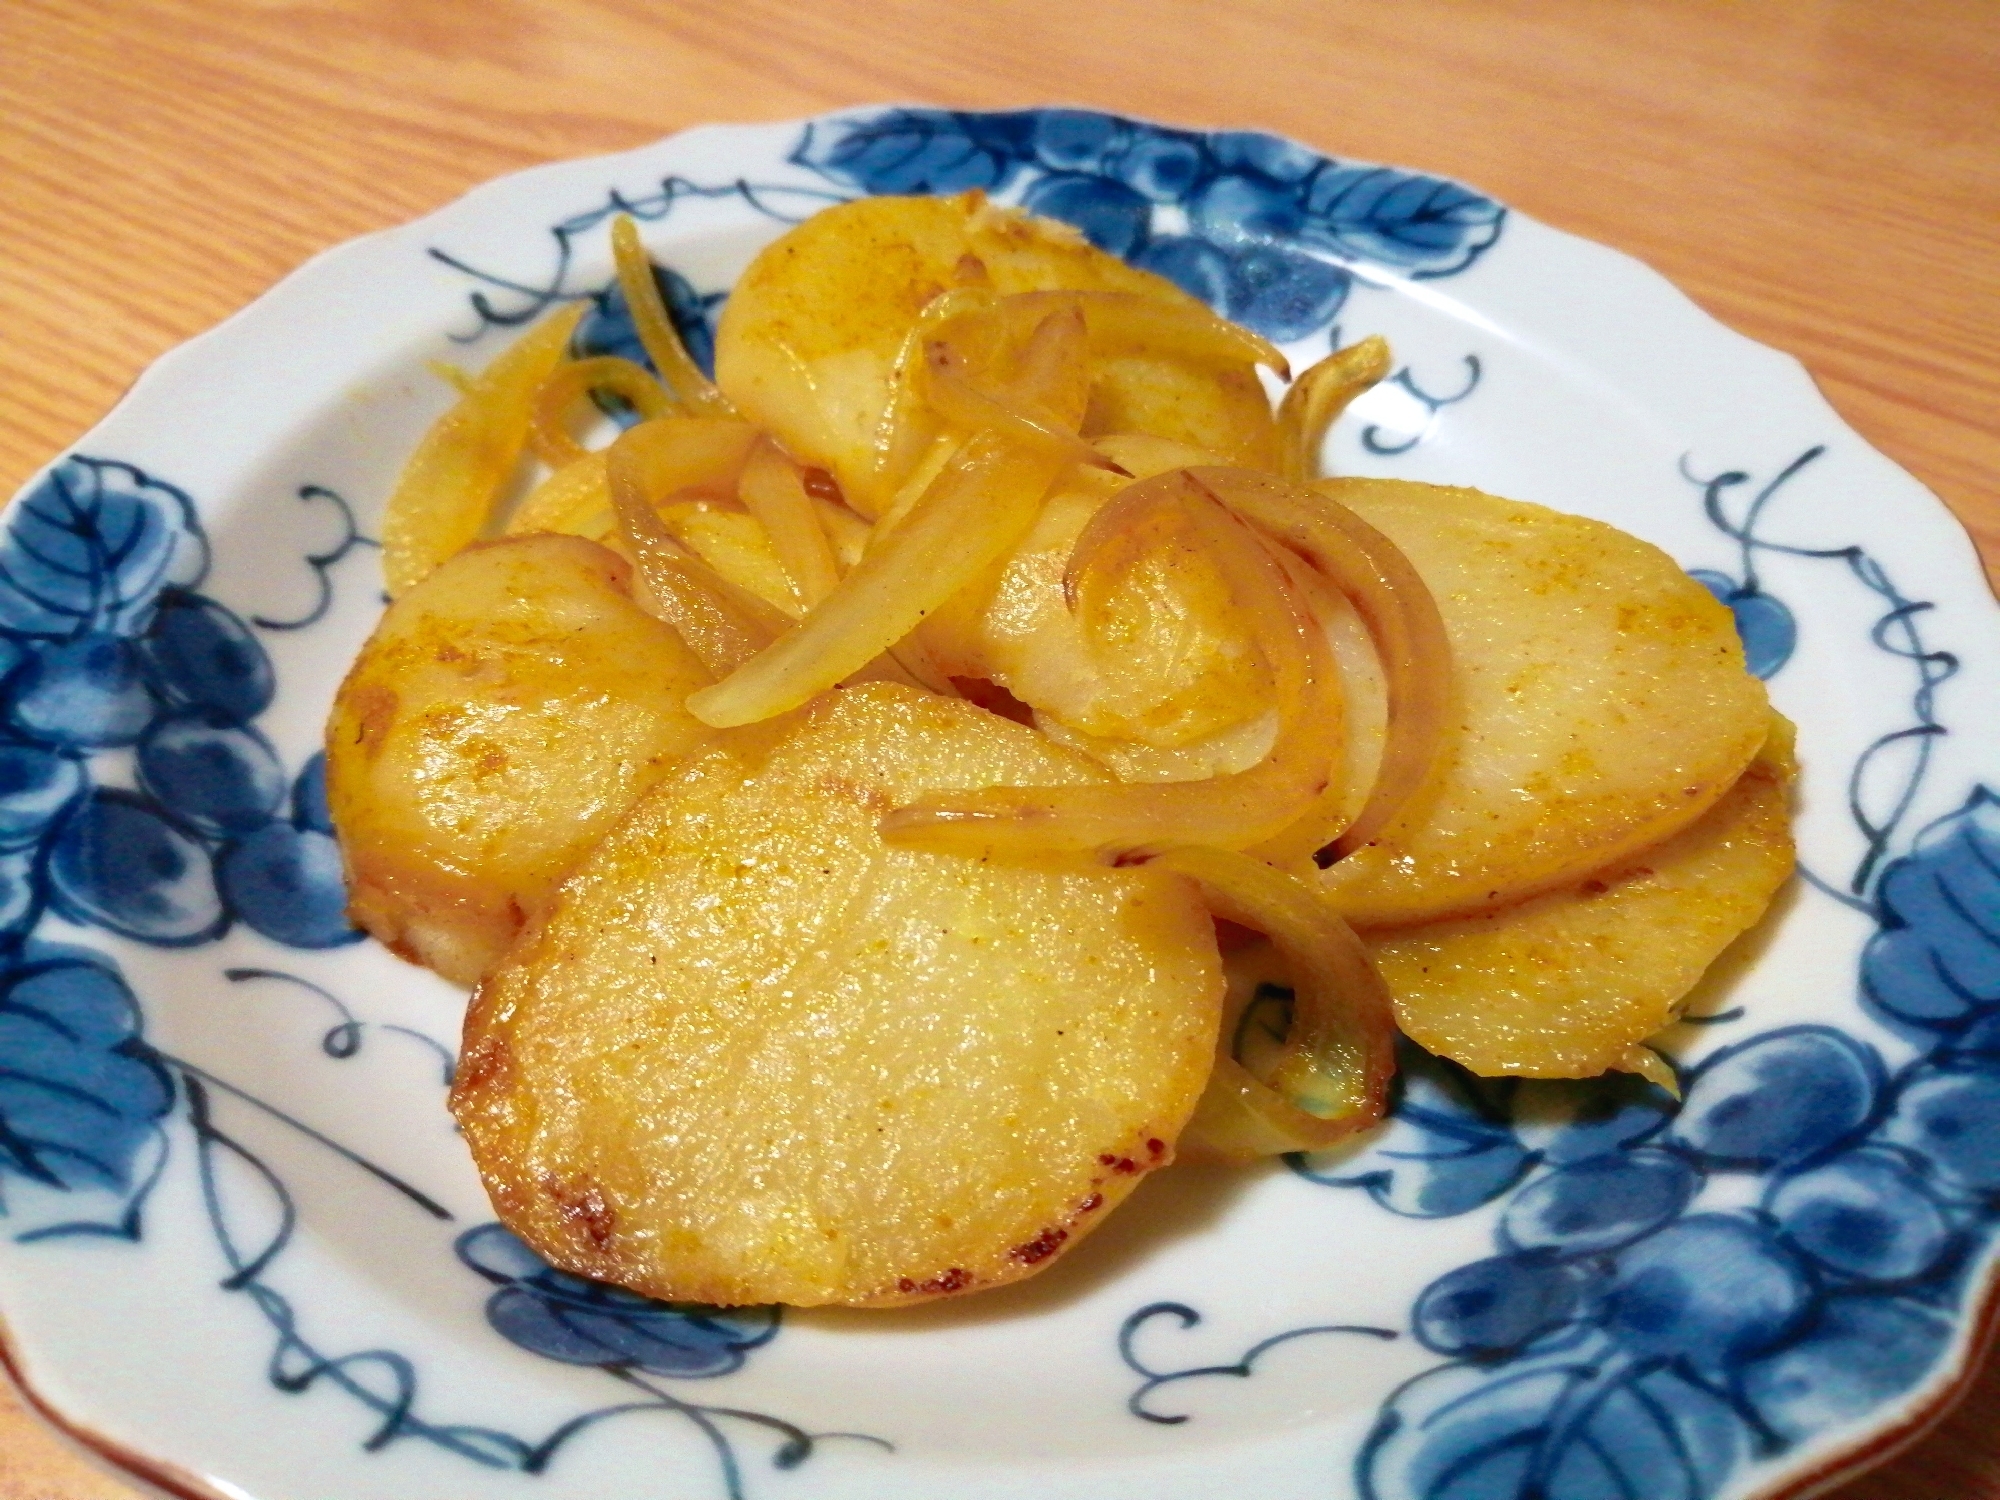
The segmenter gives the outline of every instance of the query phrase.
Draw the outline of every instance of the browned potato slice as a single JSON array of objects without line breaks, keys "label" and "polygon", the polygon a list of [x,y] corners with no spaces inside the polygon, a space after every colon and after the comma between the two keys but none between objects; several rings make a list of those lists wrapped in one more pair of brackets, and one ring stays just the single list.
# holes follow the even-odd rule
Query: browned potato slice
[{"label": "browned potato slice", "polygon": [[[908,334],[932,299],[956,287],[987,288],[1002,295],[1039,289],[1130,292],[1187,306],[1200,305],[1168,282],[1096,249],[1071,227],[989,204],[980,193],[948,197],[870,197],[824,210],[768,246],[740,277],[724,309],[717,336],[717,383],[737,406],[801,460],[830,469],[854,507],[872,518],[884,512],[906,475],[891,459],[886,421],[901,379],[898,364]],[[1275,425],[1267,397],[1248,363],[1227,366],[1123,353],[1103,361],[1091,395],[1086,432],[1143,431],[1199,445],[1237,461],[1269,467],[1276,461]]]},{"label": "browned potato slice", "polygon": [[1270,414],[1270,398],[1251,367],[1206,367],[1144,354],[1109,357],[1097,363],[1082,432],[1087,437],[1121,433],[1144,433],[1219,455],[1225,463],[1269,470],[1277,468],[1275,427]]},{"label": "browned potato slice", "polygon": [[1324,890],[1358,927],[1398,926],[1505,906],[1582,877],[1671,835],[1701,816],[1737,779],[1766,736],[1767,701],[1762,686],[1747,673],[1730,613],[1660,550],[1606,524],[1468,490],[1385,480],[1334,480],[1333,494],[1400,545],[1436,597],[1453,649],[1458,712],[1432,779],[1381,837],[1323,872]]},{"label": "browned potato slice", "polygon": [[730,734],[658,786],[564,885],[545,923],[525,937],[482,985],[466,1021],[464,1062],[452,1102],[502,1220],[557,1266],[664,1298],[718,1303],[899,1304],[1017,1280],[1074,1244],[1170,1153],[1210,1069],[1222,982],[1210,924],[1191,886],[1160,871],[1002,864],[887,848],[875,829],[883,810],[933,789],[1089,782],[1104,774],[1024,728],[957,701],[877,682],[827,694],[791,716]]},{"label": "browned potato slice", "polygon": [[1733,788],[1700,819],[1665,842],[1579,883],[1494,914],[1372,934],[1368,944],[1395,997],[1399,1024],[1414,1041],[1479,1073],[1558,1078],[1584,1077],[1624,1066],[1630,1049],[1672,1022],[1679,1003],[1724,948],[1759,919],[1794,866],[1788,796],[1794,771],[1791,725],[1776,715],[1769,742]]},{"label": "browned potato slice", "polygon": [[655,778],[709,733],[681,707],[685,695],[709,680],[673,630],[639,609],[628,595],[629,566],[605,548],[580,538],[540,534],[476,547],[448,561],[391,606],[339,690],[327,730],[328,797],[348,869],[352,919],[394,950],[468,986],[498,957],[568,869]]},{"label": "browned potato slice", "polygon": [[1169,750],[1202,741],[1266,714],[1273,700],[1269,670],[1218,570],[1196,547],[1160,548],[1146,557],[1111,593],[1104,610],[1114,628],[1094,640],[1085,634],[1065,597],[1063,578],[1075,540],[1093,515],[1127,480],[1098,471],[1078,471],[1049,500],[1030,535],[983,582],[964,589],[924,623],[920,635],[945,672],[996,681],[1028,705],[1077,734]]}]

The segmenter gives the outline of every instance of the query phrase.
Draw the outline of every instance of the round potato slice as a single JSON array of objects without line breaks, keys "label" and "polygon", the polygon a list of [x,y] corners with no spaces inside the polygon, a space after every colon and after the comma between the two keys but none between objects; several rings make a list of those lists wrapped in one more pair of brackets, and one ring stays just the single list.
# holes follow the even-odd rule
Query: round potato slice
[{"label": "round potato slice", "polygon": [[1076,539],[1099,509],[1128,481],[1099,471],[1078,471],[1049,496],[1031,532],[985,578],[962,590],[922,623],[918,633],[942,668],[951,675],[993,680],[1043,715],[1080,735],[1131,741],[1143,747],[1174,750],[1265,716],[1273,701],[1270,672],[1223,577],[1200,549],[1171,534],[1149,538],[1149,549],[1101,604],[1096,638],[1086,631],[1065,594],[1064,576]]},{"label": "round potato slice", "polygon": [[1580,883],[1493,914],[1370,935],[1369,947],[1395,998],[1399,1025],[1418,1044],[1482,1074],[1576,1079],[1627,1066],[1632,1047],[1674,1021],[1678,1004],[1727,945],[1758,920],[1794,867],[1788,800],[1794,773],[1791,725],[1776,715],[1766,747],[1727,794],[1696,822],[1663,843]]},{"label": "round potato slice", "polygon": [[876,828],[883,811],[933,789],[1101,781],[1105,774],[1026,729],[959,701],[879,682],[828,694],[789,717],[731,733],[655,788],[564,885],[549,914],[482,984],[467,1018],[463,1062],[452,1103],[502,1220],[555,1265],[661,1298],[713,1303],[903,1304],[1029,1276],[1075,1243],[1152,1169],[1165,1164],[1210,1070],[1223,983],[1211,925],[1191,885],[1165,872],[991,862],[888,848]]},{"label": "round potato slice", "polygon": [[1603,523],[1469,490],[1386,480],[1330,481],[1327,491],[1397,543],[1435,595],[1452,648],[1456,713],[1430,781],[1380,837],[1322,872],[1323,890],[1357,928],[1397,926],[1500,908],[1575,880],[1670,836],[1704,814],[1737,779],[1766,737],[1768,705],[1762,685],[1748,674],[1730,613],[1658,548]]},{"label": "round potato slice", "polygon": [[445,563],[391,606],[339,690],[327,730],[328,799],[347,865],[352,919],[395,951],[459,984],[472,985],[547,900],[561,877],[650,783],[710,733],[682,708],[684,697],[709,679],[673,630],[639,608],[628,594],[629,565],[604,547],[576,537],[538,534],[475,547]]},{"label": "round potato slice", "polygon": [[[1202,307],[1173,284],[1096,249],[1071,227],[991,204],[978,192],[950,197],[870,197],[823,210],[764,249],[739,278],[724,309],[717,334],[716,381],[733,403],[799,459],[832,471],[851,504],[870,518],[885,511],[931,430],[890,432],[908,336],[934,298],[957,289],[1007,294],[1052,290],[1130,292],[1191,308]],[[1275,427],[1268,399],[1250,364],[1164,358],[1123,349],[1096,364],[1084,431],[1141,431],[1196,444],[1234,461],[1269,467],[1276,459]]]}]

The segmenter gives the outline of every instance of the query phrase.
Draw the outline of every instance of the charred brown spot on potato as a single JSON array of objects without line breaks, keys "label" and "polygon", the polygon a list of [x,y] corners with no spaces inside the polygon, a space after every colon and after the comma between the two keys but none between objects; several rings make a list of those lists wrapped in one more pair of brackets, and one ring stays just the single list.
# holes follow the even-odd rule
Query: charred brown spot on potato
[{"label": "charred brown spot on potato", "polygon": [[386,686],[370,683],[359,686],[348,696],[348,707],[355,724],[354,744],[360,749],[364,759],[372,761],[379,755],[395,722],[399,705],[398,693]]},{"label": "charred brown spot on potato", "polygon": [[457,1091],[466,1096],[482,1092],[505,1093],[513,1087],[516,1075],[513,1051],[508,1038],[502,1033],[488,1033],[479,1037],[463,1051],[457,1070],[455,1084]]},{"label": "charred brown spot on potato", "polygon": [[975,1278],[968,1270],[960,1267],[952,1267],[939,1275],[920,1282],[909,1278],[899,1278],[897,1285],[898,1292],[905,1295],[926,1295],[937,1296],[950,1295],[964,1290],[973,1285]]},{"label": "charred brown spot on potato", "polygon": [[1035,1265],[1054,1255],[1069,1238],[1069,1230],[1051,1225],[1030,1241],[1013,1247],[1008,1253],[1010,1258],[1024,1265]]},{"label": "charred brown spot on potato", "polygon": [[616,1233],[618,1218],[616,1210],[607,1200],[600,1186],[588,1177],[565,1179],[546,1172],[540,1181],[544,1192],[555,1204],[558,1216],[567,1227],[583,1230],[596,1250],[605,1250]]}]

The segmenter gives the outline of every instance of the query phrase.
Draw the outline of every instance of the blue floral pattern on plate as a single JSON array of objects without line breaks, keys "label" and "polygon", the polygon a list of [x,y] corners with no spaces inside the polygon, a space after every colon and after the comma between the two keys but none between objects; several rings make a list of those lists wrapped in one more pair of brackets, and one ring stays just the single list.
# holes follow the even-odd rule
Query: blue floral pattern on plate
[{"label": "blue floral pattern on plate", "polygon": [[[1258,133],[1177,130],[1088,110],[1038,110],[985,114],[913,109],[810,126],[792,159],[868,193],[947,193],[976,188],[999,194],[1024,178],[1023,207],[1075,225],[1097,246],[1167,278],[1235,320],[1282,342],[1324,329],[1339,311],[1358,273],[1450,276],[1470,265],[1499,236],[1505,209],[1454,182],[1388,168],[1346,166],[1288,142]],[[1185,227],[1168,228],[1162,210],[1174,210]]]}]

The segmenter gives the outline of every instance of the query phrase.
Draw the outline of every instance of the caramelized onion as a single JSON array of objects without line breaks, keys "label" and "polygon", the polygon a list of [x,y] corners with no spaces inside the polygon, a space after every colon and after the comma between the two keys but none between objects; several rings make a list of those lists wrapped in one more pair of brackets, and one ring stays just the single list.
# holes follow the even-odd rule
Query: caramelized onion
[{"label": "caramelized onion", "polygon": [[747,511],[763,526],[789,576],[799,605],[808,612],[830,593],[839,581],[839,566],[813,498],[807,489],[801,469],[767,436],[755,445],[739,479],[738,495]]},{"label": "caramelized onion", "polygon": [[1382,663],[1388,693],[1388,727],[1381,766],[1367,800],[1351,825],[1319,857],[1326,863],[1370,841],[1393,819],[1427,778],[1441,748],[1450,711],[1452,684],[1450,645],[1434,599],[1412,565],[1393,542],[1321,489],[1305,489],[1250,470],[1200,467],[1189,474],[1275,540],[1299,553],[1351,600],[1369,632]]},{"label": "caramelized onion", "polygon": [[1225,1015],[1213,1073],[1178,1146],[1181,1159],[1240,1164],[1268,1155],[1323,1148],[1381,1119],[1394,1062],[1395,1033],[1391,995],[1352,929],[1301,878],[1243,854],[1201,846],[1164,850],[1149,862],[1197,882],[1213,915],[1266,934],[1289,971],[1293,992],[1290,1026],[1267,1081],[1256,1076],[1233,1055],[1241,1004]]},{"label": "caramelized onion", "polygon": [[1088,852],[1115,863],[1183,842],[1239,848],[1271,838],[1296,821],[1325,791],[1341,739],[1341,706],[1330,648],[1282,568],[1255,534],[1180,470],[1130,485],[1094,516],[1076,542],[1064,591],[1082,608],[1099,583],[1090,576],[1099,556],[1124,551],[1120,544],[1156,507],[1181,506],[1206,551],[1223,573],[1273,671],[1279,728],[1268,756],[1249,770],[1198,781],[1069,787],[996,787],[932,795],[886,815],[880,826],[885,837],[898,844],[964,853]]},{"label": "caramelized onion", "polygon": [[637,564],[652,612],[674,628],[712,674],[721,677],[763,649],[791,623],[774,607],[726,581],[671,534],[655,509],[655,497],[681,487],[659,481],[676,473],[676,422],[644,423],[629,430],[607,450],[606,468],[608,487],[626,546]]},{"label": "caramelized onion", "polygon": [[606,451],[593,450],[556,470],[532,490],[509,517],[504,530],[507,536],[549,532],[583,536],[597,541],[616,529],[606,474]]},{"label": "caramelized onion", "polygon": [[918,622],[1018,542],[1031,527],[1060,463],[987,430],[972,436],[891,534],[881,538],[808,617],[722,681],[689,697],[688,710],[710,726],[727,727],[759,721],[796,707],[852,674],[908,635]]},{"label": "caramelized onion", "polygon": [[1177,355],[1204,362],[1234,363],[1245,362],[1266,366],[1283,378],[1289,378],[1290,366],[1282,352],[1269,341],[1197,304],[1126,292],[1065,290],[1019,293],[1004,300],[1024,313],[1038,314],[1070,305],[1082,307],[1091,344],[1098,352],[1127,351],[1161,355]]},{"label": "caramelized onion", "polygon": [[566,418],[572,403],[587,394],[606,390],[627,402],[644,419],[659,418],[679,410],[678,405],[654,377],[637,364],[623,358],[602,356],[565,362],[544,381],[534,397],[531,409],[530,439],[538,455],[553,468],[561,468],[583,457],[587,451],[570,432]]},{"label": "caramelized onion", "polygon": [[1328,430],[1352,401],[1382,380],[1390,371],[1392,360],[1388,344],[1378,335],[1372,335],[1358,343],[1332,353],[1302,373],[1283,397],[1277,416],[1281,474],[1288,480],[1303,483],[1319,477],[1319,458]]},{"label": "caramelized onion", "polygon": [[530,405],[537,390],[560,363],[582,310],[581,303],[549,317],[511,344],[471,383],[466,393],[428,430],[407,463],[387,503],[382,528],[383,571],[389,594],[399,595],[480,536],[517,465],[528,438]]},{"label": "caramelized onion", "polygon": [[930,450],[938,434],[935,418],[927,409],[919,390],[925,346],[942,330],[963,315],[992,305],[995,295],[984,286],[960,286],[938,293],[924,306],[903,339],[893,364],[890,400],[875,430],[872,494],[845,497],[858,513],[872,521],[880,518]]},{"label": "caramelized onion", "polygon": [[1091,380],[1087,324],[1081,307],[1075,304],[1046,313],[1034,325],[1017,358],[1012,378],[1007,382],[1009,390],[1023,402],[1047,414],[1068,431],[1080,431],[1087,410]]},{"label": "caramelized onion", "polygon": [[688,355],[659,291],[652,266],[632,217],[621,213],[612,222],[611,239],[619,285],[640,341],[663,383],[689,412],[700,416],[736,417],[735,409]]},{"label": "caramelized onion", "polygon": [[1017,441],[1038,447],[1068,462],[1122,472],[1114,462],[1046,413],[975,386],[959,369],[959,360],[946,340],[933,340],[925,347],[922,369],[922,393],[926,402],[949,424],[971,432],[994,427]]}]

